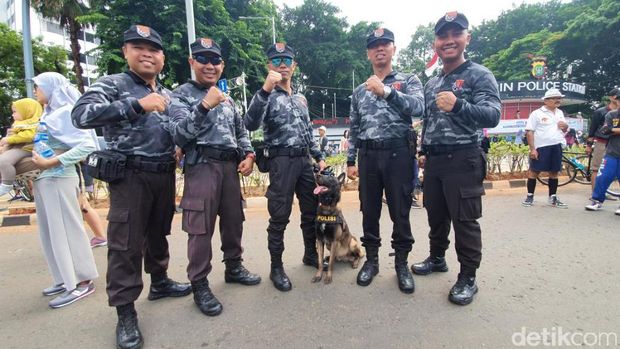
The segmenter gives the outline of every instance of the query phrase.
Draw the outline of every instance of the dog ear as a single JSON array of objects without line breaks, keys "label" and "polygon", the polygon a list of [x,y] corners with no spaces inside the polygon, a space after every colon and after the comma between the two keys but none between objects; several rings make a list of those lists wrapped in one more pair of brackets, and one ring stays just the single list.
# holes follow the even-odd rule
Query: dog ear
[{"label": "dog ear", "polygon": [[339,175],[338,175],[337,179],[340,184],[341,187],[343,187],[345,182],[346,175],[344,172]]}]

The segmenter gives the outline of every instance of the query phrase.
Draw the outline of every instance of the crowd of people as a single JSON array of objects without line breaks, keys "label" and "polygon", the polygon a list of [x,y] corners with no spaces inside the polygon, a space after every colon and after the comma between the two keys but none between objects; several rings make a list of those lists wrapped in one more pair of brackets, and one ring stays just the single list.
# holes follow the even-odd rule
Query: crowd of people
[{"label": "crowd of people", "polygon": [[[35,182],[35,197],[42,247],[52,278],[52,285],[42,291],[45,296],[61,294],[49,302],[51,308],[66,306],[91,294],[98,274],[80,212],[88,222],[92,208],[83,203],[77,164],[88,156],[89,173],[109,184],[107,291],[109,305],[117,309],[116,341],[119,348],[141,348],[144,342],[134,304],[143,290],[142,268],[150,275],[149,300],[193,294],[194,304],[206,316],[217,316],[224,307],[211,290],[208,279],[212,270],[212,238],[218,216],[225,282],[253,286],[263,279],[243,266],[243,210],[238,173],[248,177],[256,163],[260,171],[269,173],[267,239],[271,265],[269,278],[276,289],[285,293],[294,287],[283,266],[284,238],[296,195],[299,202],[304,251],[301,263],[316,268],[321,267],[316,248],[315,219],[318,202],[313,165],[324,171],[328,152],[325,129],[319,129],[320,141],[314,140],[306,98],[293,92],[292,77],[297,66],[295,49],[288,44],[276,43],[266,50],[267,75],[262,87],[255,93],[243,118],[229,95],[217,87],[225,65],[220,46],[211,38],[198,38],[192,45],[188,64],[196,77],[170,92],[156,80],[166,61],[161,35],[146,25],[132,25],[124,34],[122,51],[129,70],[100,78],[82,96],[60,73],[42,73],[35,78],[37,100],[20,100],[13,103],[14,133],[2,141],[11,147],[0,157],[1,191],[12,185],[15,163],[28,155],[41,171]],[[357,285],[368,286],[379,272],[380,226],[383,192],[393,226],[391,238],[398,289],[409,295],[415,291],[413,274],[422,275],[449,271],[445,256],[452,226],[460,269],[457,280],[448,293],[448,300],[457,305],[470,305],[478,291],[476,279],[482,256],[481,227],[483,184],[487,164],[478,139],[480,129],[496,127],[502,110],[497,84],[490,70],[465,58],[464,52],[471,39],[468,20],[462,13],[450,12],[439,18],[434,28],[434,48],[444,64],[442,71],[424,86],[416,76],[393,70],[394,34],[386,28],[378,28],[367,36],[366,47],[373,74],[352,92],[350,129],[343,134],[339,150],[347,154],[347,176],[359,179],[359,192],[366,259],[357,276]],[[535,177],[540,170],[556,172],[561,149],[557,145],[567,126],[559,109],[561,92],[553,89],[546,92],[543,107],[532,114],[526,128],[532,162],[525,206],[533,204]],[[182,228],[188,235],[188,283],[173,281],[167,274],[170,255],[167,241],[175,208],[175,169],[182,158],[185,174]],[[408,257],[414,242],[409,216],[418,168],[424,168],[424,204],[428,216],[430,248],[428,258],[409,266]],[[592,199],[601,204],[600,188],[608,184],[608,168],[618,168],[618,112],[608,113],[594,149],[611,133]],[[247,133],[263,127],[265,145],[253,149]],[[565,207],[556,195],[557,181],[550,177],[550,204]],[[94,129],[102,127],[107,149],[98,151]],[[423,119],[419,150],[413,129],[414,117]],[[45,124],[45,142],[55,153],[46,157],[40,144]],[[35,152],[25,146],[35,140]]]}]

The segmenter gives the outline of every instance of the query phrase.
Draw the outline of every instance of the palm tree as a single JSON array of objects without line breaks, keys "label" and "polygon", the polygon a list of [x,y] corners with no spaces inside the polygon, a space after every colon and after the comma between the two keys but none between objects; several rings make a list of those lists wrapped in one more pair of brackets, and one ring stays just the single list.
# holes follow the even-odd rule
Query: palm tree
[{"label": "palm tree", "polygon": [[31,0],[32,7],[44,17],[56,20],[60,22],[60,26],[68,29],[71,52],[71,57],[74,64],[73,69],[76,77],[78,90],[83,93],[84,92],[83,79],[82,81],[83,70],[80,63],[80,46],[78,41],[79,32],[83,29],[83,25],[76,18],[88,13],[88,6],[84,1],[76,0]]}]

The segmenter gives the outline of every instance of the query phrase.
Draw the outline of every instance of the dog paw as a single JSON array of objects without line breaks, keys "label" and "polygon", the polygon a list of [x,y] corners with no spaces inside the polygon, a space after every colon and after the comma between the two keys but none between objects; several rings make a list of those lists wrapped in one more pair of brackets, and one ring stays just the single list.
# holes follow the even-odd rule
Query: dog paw
[{"label": "dog paw", "polygon": [[330,275],[326,275],[325,280],[324,278],[324,283],[326,284],[330,284],[332,281],[332,276]]},{"label": "dog paw", "polygon": [[312,278],[311,282],[314,283],[318,282],[322,279],[322,275],[316,275]]}]

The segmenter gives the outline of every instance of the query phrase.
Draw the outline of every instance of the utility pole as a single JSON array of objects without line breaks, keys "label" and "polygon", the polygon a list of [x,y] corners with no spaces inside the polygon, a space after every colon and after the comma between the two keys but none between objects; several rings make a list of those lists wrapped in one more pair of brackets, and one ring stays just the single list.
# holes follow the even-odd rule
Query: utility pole
[{"label": "utility pole", "polygon": [[30,21],[30,0],[24,0],[22,3],[22,22],[23,44],[23,52],[25,76],[25,81],[27,97],[33,98],[34,94],[34,84],[33,79],[34,75],[33,60],[32,45]]},{"label": "utility pole", "polygon": [[355,70],[353,70],[352,73],[352,91],[354,91],[356,86],[355,83]]},{"label": "utility pole", "polygon": [[247,114],[247,104],[246,85],[246,76],[245,72],[242,72],[241,76],[242,78],[242,84],[244,104],[244,114]]},{"label": "utility pole", "polygon": [[336,110],[337,112],[336,105],[337,105],[336,102],[336,93],[333,94],[334,98],[334,113],[333,118],[336,118]]},{"label": "utility pole", "polygon": [[322,118],[325,119],[325,103],[323,103],[322,106]]},{"label": "utility pole", "polygon": [[[186,13],[186,17],[188,37],[188,44],[189,56],[191,56],[191,44],[196,40],[195,35],[194,15],[193,4],[193,0],[185,0]],[[190,67],[191,77],[195,81],[195,75],[194,71]]]}]

